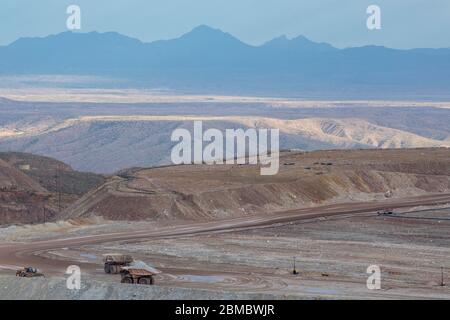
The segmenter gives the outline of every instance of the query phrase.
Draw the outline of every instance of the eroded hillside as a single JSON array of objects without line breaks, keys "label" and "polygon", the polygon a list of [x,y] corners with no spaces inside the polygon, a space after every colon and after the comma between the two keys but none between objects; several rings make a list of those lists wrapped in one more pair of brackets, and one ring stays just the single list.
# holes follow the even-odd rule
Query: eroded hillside
[{"label": "eroded hillside", "polygon": [[108,174],[131,167],[147,167],[170,164],[170,152],[175,143],[170,140],[172,132],[178,128],[186,128],[192,132],[193,120],[202,120],[204,129],[213,128],[221,130],[243,128],[279,128],[281,149],[297,149],[306,151],[334,149],[379,148],[422,148],[450,146],[450,111],[448,102],[386,101],[308,101],[297,99],[225,96],[188,96],[141,91],[113,90],[22,90],[4,91],[0,89],[0,94],[23,101],[3,99],[0,103],[0,151],[14,152],[18,151],[52,157],[68,164],[75,170]]},{"label": "eroded hillside", "polygon": [[280,160],[280,172],[274,176],[260,176],[259,166],[247,165],[188,165],[123,171],[118,175],[112,177],[104,184],[88,193],[70,207],[64,214],[65,218],[83,217],[96,215],[115,220],[138,220],[145,219],[160,220],[173,219],[206,220],[227,218],[259,213],[265,213],[328,203],[381,199],[431,193],[448,192],[450,188],[450,150],[446,148],[429,149],[328,151],[319,151],[307,153],[297,152],[283,153]]},{"label": "eroded hillside", "polygon": [[50,221],[58,218],[61,211],[92,188],[97,186],[104,181],[104,177],[99,175],[74,171],[70,166],[54,159],[23,153],[0,153],[0,224],[29,223],[34,223]]}]

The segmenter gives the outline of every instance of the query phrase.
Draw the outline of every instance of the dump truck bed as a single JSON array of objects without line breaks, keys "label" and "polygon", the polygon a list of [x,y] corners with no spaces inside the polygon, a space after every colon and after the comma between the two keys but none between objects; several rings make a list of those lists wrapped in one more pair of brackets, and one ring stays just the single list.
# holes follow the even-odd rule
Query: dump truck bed
[{"label": "dump truck bed", "polygon": [[127,270],[130,274],[138,276],[146,276],[155,275],[160,273],[162,272],[157,269],[152,267],[141,261],[136,261],[129,265],[130,266],[121,267],[122,270]]},{"label": "dump truck bed", "polygon": [[103,260],[105,263],[109,263],[126,264],[133,262],[133,259],[131,255],[127,255],[123,254],[111,253],[113,254],[104,254],[103,256]]}]

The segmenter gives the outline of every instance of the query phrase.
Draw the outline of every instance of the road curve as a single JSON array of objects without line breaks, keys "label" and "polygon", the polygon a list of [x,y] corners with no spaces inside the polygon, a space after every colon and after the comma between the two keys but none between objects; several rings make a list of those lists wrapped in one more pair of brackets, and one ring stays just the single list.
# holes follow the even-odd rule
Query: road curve
[{"label": "road curve", "polygon": [[[71,261],[49,259],[38,254],[41,252],[68,247],[74,247],[124,240],[128,241],[135,240],[189,236],[207,233],[222,233],[255,228],[266,227],[277,224],[324,217],[372,212],[390,208],[395,209],[413,207],[424,205],[436,205],[450,203],[450,194],[440,193],[407,198],[378,201],[345,203],[283,211],[268,215],[259,215],[200,223],[191,223],[179,226],[167,227],[149,231],[140,229],[132,232],[125,232],[107,233],[96,235],[62,238],[56,238],[17,244],[0,244],[0,266],[33,266],[49,273],[62,273]],[[72,262],[82,267],[92,268],[92,264],[83,264],[77,261]]]}]

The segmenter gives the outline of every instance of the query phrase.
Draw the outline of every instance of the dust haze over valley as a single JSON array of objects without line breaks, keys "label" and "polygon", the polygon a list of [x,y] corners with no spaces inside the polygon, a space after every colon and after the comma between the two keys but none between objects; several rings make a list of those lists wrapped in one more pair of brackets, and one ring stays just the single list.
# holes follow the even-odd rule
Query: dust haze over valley
[{"label": "dust haze over valley", "polygon": [[[205,128],[280,128],[280,149],[318,150],[324,149],[446,147],[450,146],[450,113],[449,104],[440,102],[384,101],[305,101],[293,99],[246,97],[170,95],[145,91],[123,92],[116,90],[81,91],[75,90],[56,91],[53,97],[62,101],[43,102],[52,91],[30,96],[39,102],[30,101],[28,94],[12,95],[18,100],[2,99],[1,106],[0,151],[18,151],[53,157],[70,165],[77,170],[108,174],[127,168],[170,164],[170,151],[175,143],[170,141],[170,134],[177,128],[192,128],[193,120],[203,120]],[[137,98],[137,103],[127,103],[122,100],[132,101]],[[112,103],[116,97],[121,103]]]},{"label": "dust haze over valley", "polygon": [[[447,267],[450,190],[450,136],[448,103],[435,101],[327,101],[243,96],[188,95],[144,90],[29,89],[5,90],[1,102],[0,172],[1,180],[0,283],[14,291],[0,293],[2,299],[38,298],[115,299],[193,299],[215,298],[220,299],[403,298],[449,298],[448,291],[439,286],[440,269],[436,265]],[[171,132],[179,127],[192,130],[193,120],[202,120],[205,128],[280,128],[280,172],[274,176],[260,176],[258,165],[192,165],[170,166]],[[103,273],[101,257],[106,252],[129,253],[162,271],[152,288],[130,287]],[[75,297],[64,288],[64,269],[70,264],[80,265],[86,281]],[[10,277],[11,271],[26,265],[37,266],[49,276],[49,280],[33,279],[31,284]],[[375,260],[384,270],[383,291],[366,289],[366,267]],[[299,256],[300,276],[291,275],[292,256]],[[395,217],[381,216],[376,212],[395,209]]]},{"label": "dust haze over valley", "polygon": [[[0,289],[0,299],[418,299],[450,299],[447,283],[450,272],[450,140],[449,49],[391,49],[377,45],[340,49],[302,37],[279,37],[259,45],[249,45],[223,31],[203,25],[173,39],[148,43],[113,32],[65,32],[38,38],[22,38],[0,48]],[[260,175],[264,163],[209,164],[204,160],[174,165],[171,153],[176,143],[170,138],[176,129],[194,130],[194,121],[201,121],[204,129],[279,129],[279,151],[273,152],[280,164],[276,175]],[[153,286],[124,282],[120,275],[109,273],[101,257],[106,253],[128,254],[155,269]],[[65,271],[70,264],[81,267],[83,280],[80,290],[71,291],[65,286]],[[382,269],[381,288],[369,289],[367,267],[375,265]],[[22,279],[13,275],[16,270],[30,266],[40,269],[46,278]],[[233,146],[232,159],[239,157]]]}]

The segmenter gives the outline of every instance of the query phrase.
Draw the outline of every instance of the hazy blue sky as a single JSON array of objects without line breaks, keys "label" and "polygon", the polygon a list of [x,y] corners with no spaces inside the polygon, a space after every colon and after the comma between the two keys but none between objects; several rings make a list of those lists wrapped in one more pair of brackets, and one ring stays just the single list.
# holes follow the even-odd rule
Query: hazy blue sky
[{"label": "hazy blue sky", "polygon": [[[450,47],[450,0],[0,0],[0,44],[7,44],[23,36],[43,36],[65,31],[67,18],[66,9],[69,4],[79,5],[82,10],[82,31],[115,31],[146,41],[174,38],[201,24],[205,24],[221,29],[234,35],[243,41],[252,44],[259,44],[279,35],[296,36],[301,34],[313,40],[328,42],[338,47],[356,46],[370,44],[376,44],[399,48],[424,47]],[[371,4],[379,5],[382,10],[382,30],[370,31],[366,29],[366,7]]]}]

